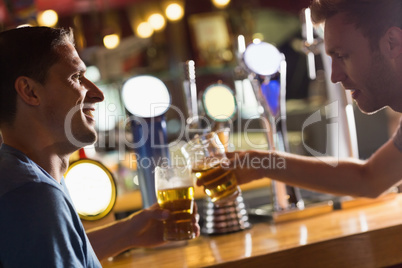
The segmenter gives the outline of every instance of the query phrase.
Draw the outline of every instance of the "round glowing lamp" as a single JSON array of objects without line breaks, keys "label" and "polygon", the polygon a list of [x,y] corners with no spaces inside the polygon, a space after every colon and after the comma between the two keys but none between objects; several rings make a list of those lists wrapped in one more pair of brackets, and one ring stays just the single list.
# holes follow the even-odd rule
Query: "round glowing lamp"
[{"label": "round glowing lamp", "polygon": [[97,161],[89,159],[80,159],[70,165],[65,175],[65,182],[70,194],[73,203],[81,219],[92,221],[101,219],[110,213],[116,201],[117,191],[115,181],[112,174],[104,165]]},{"label": "round glowing lamp", "polygon": [[203,96],[203,100],[204,108],[208,116],[213,120],[219,122],[226,122],[231,119],[235,115],[237,106],[236,101],[234,95],[232,91],[228,86],[221,84],[213,84],[207,88],[204,92]]},{"label": "round glowing lamp", "polygon": [[243,59],[246,66],[253,72],[257,74],[267,76],[275,74],[279,71],[280,65],[283,59],[283,56],[276,47],[271,44],[264,42],[255,42],[247,46],[246,50],[243,55]]},{"label": "round glowing lamp", "polygon": [[127,110],[134,115],[143,118],[150,118],[159,116],[165,113],[169,109],[171,100],[169,92],[165,84],[159,79],[155,77],[147,75],[140,75],[132,78],[126,81],[122,89],[122,96],[123,102]]}]

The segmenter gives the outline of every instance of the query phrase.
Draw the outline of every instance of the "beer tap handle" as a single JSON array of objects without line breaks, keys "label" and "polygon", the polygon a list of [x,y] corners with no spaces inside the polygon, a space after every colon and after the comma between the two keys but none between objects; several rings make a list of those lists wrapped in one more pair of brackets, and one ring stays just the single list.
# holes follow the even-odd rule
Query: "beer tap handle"
[{"label": "beer tap handle", "polygon": [[189,60],[185,62],[184,66],[185,78],[183,82],[183,86],[185,95],[187,108],[188,112],[188,119],[189,123],[193,124],[198,125],[198,106],[197,91],[195,75],[195,63],[193,60]]},{"label": "beer tap handle", "polygon": [[[263,113],[262,122],[265,129],[270,150],[289,151],[287,140],[286,115],[286,64],[285,57],[271,44],[261,42],[249,45],[244,54],[244,64],[248,67],[254,91],[259,103],[263,108]],[[272,180],[273,212],[284,211],[295,208],[300,209],[304,207],[304,203],[302,199],[298,188],[290,186],[278,181]]]},{"label": "beer tap handle", "polygon": [[303,37],[305,40],[305,44],[307,58],[307,62],[309,78],[312,80],[316,79],[315,55],[315,54],[312,47],[312,45],[313,47],[315,42],[314,35],[314,30],[311,18],[311,12],[309,8],[304,9],[304,18],[303,29],[302,34],[303,32]]}]

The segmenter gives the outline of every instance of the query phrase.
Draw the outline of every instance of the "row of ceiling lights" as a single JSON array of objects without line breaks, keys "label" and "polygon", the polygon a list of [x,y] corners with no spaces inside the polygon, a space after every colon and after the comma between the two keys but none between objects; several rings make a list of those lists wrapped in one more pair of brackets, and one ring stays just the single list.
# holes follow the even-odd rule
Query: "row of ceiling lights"
[{"label": "row of ceiling lights", "polygon": [[[152,36],[154,32],[160,31],[164,29],[166,25],[166,19],[169,21],[174,22],[178,21],[182,19],[184,15],[184,7],[182,2],[176,1],[178,2],[171,2],[165,7],[164,12],[164,16],[160,11],[153,12],[143,21],[139,21],[138,18],[143,16],[139,10],[139,8],[133,8],[137,11],[131,16],[131,22],[133,30],[139,38],[148,38]],[[103,36],[103,42],[104,46],[109,49],[114,49],[119,45],[120,41],[120,36],[117,32]]]},{"label": "row of ceiling lights", "polygon": [[[154,12],[148,16],[146,20],[136,23],[132,22],[134,31],[138,37],[143,38],[148,38],[152,36],[154,32],[160,31],[164,29],[166,25],[166,19],[172,22],[178,21],[182,19],[184,15],[184,9],[183,2],[177,1],[168,3],[164,10],[164,16],[159,12]],[[58,21],[58,15],[55,11],[51,10],[47,10],[39,13],[37,19],[39,25],[52,27],[56,25]],[[106,48],[111,49],[115,48],[119,45],[120,41],[120,35],[117,33],[111,33],[113,34],[108,34],[103,37],[103,43]],[[225,8],[229,4],[231,0],[211,0],[215,7],[220,8]]]},{"label": "row of ceiling lights", "polygon": [[[154,12],[149,15],[147,19],[132,26],[135,30],[137,36],[141,38],[148,38],[152,36],[154,32],[162,31],[166,26],[166,22],[165,15],[168,21],[174,22],[178,21],[182,19],[184,15],[184,7],[183,2],[172,2],[165,6],[164,12],[165,16],[162,15],[161,12]],[[109,49],[113,49],[117,47],[120,43],[120,39],[119,35],[115,33],[116,34],[106,35],[103,40],[104,46]],[[211,0],[215,7],[220,8],[225,8],[229,4],[231,0]]]}]

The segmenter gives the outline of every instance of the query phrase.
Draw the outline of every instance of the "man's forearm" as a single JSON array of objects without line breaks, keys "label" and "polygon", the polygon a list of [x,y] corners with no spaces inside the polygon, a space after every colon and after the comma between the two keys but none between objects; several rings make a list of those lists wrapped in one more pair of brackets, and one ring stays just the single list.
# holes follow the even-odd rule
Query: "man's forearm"
[{"label": "man's forearm", "polygon": [[280,153],[275,157],[283,157],[286,167],[282,169],[272,169],[268,170],[268,177],[279,180],[291,185],[295,185],[307,189],[341,195],[366,196],[374,196],[379,194],[373,192],[369,183],[369,177],[366,171],[365,162],[357,159],[344,159],[340,160],[332,157],[327,157],[319,158],[295,155],[284,153]]},{"label": "man's forearm", "polygon": [[127,220],[120,220],[104,226],[90,230],[86,233],[96,254],[99,260],[103,260],[109,257],[114,256],[130,248],[127,237],[129,234],[129,229],[127,225],[128,224]]}]

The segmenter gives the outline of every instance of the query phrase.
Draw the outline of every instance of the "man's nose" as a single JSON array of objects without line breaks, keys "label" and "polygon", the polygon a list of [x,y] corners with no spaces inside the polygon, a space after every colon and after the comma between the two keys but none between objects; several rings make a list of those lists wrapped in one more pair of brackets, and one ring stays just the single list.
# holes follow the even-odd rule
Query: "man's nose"
[{"label": "man's nose", "polygon": [[83,78],[84,80],[84,85],[87,90],[88,90],[87,95],[87,97],[93,100],[93,102],[100,102],[104,100],[104,95],[102,91],[93,83],[89,80],[85,78]]},{"label": "man's nose", "polygon": [[332,66],[331,81],[334,83],[341,82],[345,80],[346,76],[346,74],[341,66],[334,60],[332,62]]}]

